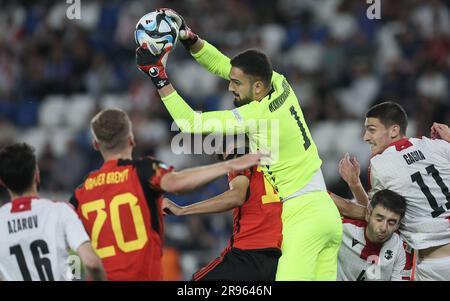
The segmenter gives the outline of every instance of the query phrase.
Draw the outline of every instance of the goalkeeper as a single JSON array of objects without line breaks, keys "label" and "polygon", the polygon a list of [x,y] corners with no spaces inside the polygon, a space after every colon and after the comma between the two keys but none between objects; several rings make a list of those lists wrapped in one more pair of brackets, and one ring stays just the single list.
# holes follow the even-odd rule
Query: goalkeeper
[{"label": "goalkeeper", "polygon": [[320,167],[322,163],[295,94],[284,76],[273,71],[270,63],[265,54],[256,50],[247,50],[235,56],[231,60],[206,41],[202,40],[187,27],[182,17],[171,9],[160,9],[175,20],[180,28],[180,40],[197,62],[210,72],[229,81],[229,91],[233,93],[236,109],[230,110],[199,113],[194,111],[183,99],[171,85],[166,72],[165,66],[170,49],[157,56],[151,54],[145,45],[137,49],[136,56],[138,68],[152,79],[166,108],[183,133],[198,133],[247,134],[252,150],[270,151],[273,161],[262,166],[263,173],[282,199],[283,203],[282,219],[283,229],[282,255],[278,264],[276,280],[336,280],[337,268],[337,258],[342,236],[342,223],[337,209],[328,194]]}]

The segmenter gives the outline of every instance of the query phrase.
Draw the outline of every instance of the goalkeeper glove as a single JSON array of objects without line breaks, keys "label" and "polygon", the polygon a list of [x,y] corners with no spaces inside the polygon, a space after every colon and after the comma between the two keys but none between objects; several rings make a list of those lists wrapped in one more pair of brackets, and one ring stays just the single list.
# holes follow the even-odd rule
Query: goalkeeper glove
[{"label": "goalkeeper glove", "polygon": [[136,62],[139,69],[145,74],[150,77],[153,83],[158,90],[170,84],[165,68],[168,55],[172,48],[173,47],[169,47],[163,50],[161,54],[155,56],[148,49],[146,43],[136,49]]},{"label": "goalkeeper glove", "polygon": [[187,50],[190,51],[190,47],[199,39],[198,35],[192,32],[192,31],[187,25],[183,17],[175,11],[169,8],[161,8],[157,10],[163,12],[168,16],[172,18],[177,24],[179,28],[179,39],[180,41]]}]

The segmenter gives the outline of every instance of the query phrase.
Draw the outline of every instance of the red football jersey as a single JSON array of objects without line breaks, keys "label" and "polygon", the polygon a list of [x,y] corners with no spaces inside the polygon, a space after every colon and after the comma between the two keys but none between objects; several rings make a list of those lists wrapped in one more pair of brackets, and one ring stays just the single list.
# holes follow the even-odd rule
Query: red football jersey
[{"label": "red football jersey", "polygon": [[241,249],[252,249],[281,248],[282,236],[282,223],[281,218],[282,208],[282,204],[272,185],[267,181],[259,167],[254,167],[241,172],[229,174],[229,182],[239,175],[245,175],[249,180],[249,187],[246,200],[243,205],[233,210],[233,234],[231,238],[229,246]]},{"label": "red football jersey", "polygon": [[93,247],[101,258],[109,280],[162,280],[162,256],[163,230],[160,181],[162,176],[171,170],[161,163],[150,157],[136,160],[114,160],[108,161],[98,170],[90,173],[81,185],[75,191],[71,201],[75,207],[91,239]]}]

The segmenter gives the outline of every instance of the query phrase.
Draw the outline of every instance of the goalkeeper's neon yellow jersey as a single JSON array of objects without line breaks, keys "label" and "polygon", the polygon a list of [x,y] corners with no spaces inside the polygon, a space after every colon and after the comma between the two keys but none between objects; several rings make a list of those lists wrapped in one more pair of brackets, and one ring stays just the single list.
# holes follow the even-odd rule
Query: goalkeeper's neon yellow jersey
[{"label": "goalkeeper's neon yellow jersey", "polygon": [[[268,164],[262,166],[265,176],[272,184],[282,199],[287,197],[301,189],[309,182],[320,167],[321,163],[316,146],[312,139],[310,132],[306,124],[296,96],[294,92],[283,75],[273,72],[272,79],[272,92],[260,101],[254,101],[233,110],[202,112],[195,112],[175,91],[162,99],[164,104],[182,132],[197,133],[204,133],[236,134],[245,133],[249,136],[251,151],[258,150],[264,152],[269,152],[273,160]],[[205,41],[204,47],[198,52],[192,55],[200,64],[212,73],[228,80],[231,68],[230,59],[224,55],[213,46]]]}]

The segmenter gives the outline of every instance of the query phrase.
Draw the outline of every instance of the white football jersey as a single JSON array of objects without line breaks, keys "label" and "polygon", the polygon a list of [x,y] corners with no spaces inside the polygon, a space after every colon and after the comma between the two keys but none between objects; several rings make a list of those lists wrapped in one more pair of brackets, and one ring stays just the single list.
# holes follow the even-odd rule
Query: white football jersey
[{"label": "white football jersey", "polygon": [[85,242],[89,241],[89,237],[77,215],[68,203],[51,201],[46,199],[27,197],[22,197],[14,200],[0,207],[0,277],[6,280],[68,280],[68,249],[76,250]]},{"label": "white football jersey", "polygon": [[397,233],[394,233],[391,238],[383,244],[375,244],[370,242],[365,235],[365,230],[368,222],[343,218],[343,236],[338,258],[338,267],[337,280],[342,281],[371,281],[410,280],[412,264],[412,255],[404,250],[406,246]]},{"label": "white football jersey", "polygon": [[440,139],[432,140],[422,136],[422,139],[413,138],[403,139],[390,146],[381,154],[375,156],[371,159],[370,174],[371,189],[370,196],[382,189],[389,189],[394,191],[406,198],[407,202],[406,214],[401,223],[400,232],[406,242],[413,248],[418,250],[450,243],[450,194],[449,190],[450,182],[450,144]]}]

